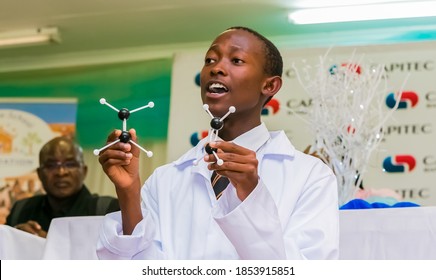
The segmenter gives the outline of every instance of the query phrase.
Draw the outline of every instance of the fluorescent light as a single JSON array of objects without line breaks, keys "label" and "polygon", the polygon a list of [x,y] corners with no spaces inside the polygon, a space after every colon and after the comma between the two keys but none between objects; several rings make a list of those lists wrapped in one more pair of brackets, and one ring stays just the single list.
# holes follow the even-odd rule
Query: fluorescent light
[{"label": "fluorescent light", "polygon": [[7,48],[27,46],[46,44],[58,42],[60,41],[60,37],[57,28],[50,27],[52,28],[41,28],[25,30],[19,30],[17,31],[0,33],[0,48]]},{"label": "fluorescent light", "polygon": [[298,10],[290,13],[288,17],[290,21],[296,24],[306,24],[325,23],[340,22],[361,21],[387,19],[411,18],[424,17],[431,17],[436,16],[436,1],[427,1],[415,2],[405,2],[364,5],[343,6],[307,9]]}]

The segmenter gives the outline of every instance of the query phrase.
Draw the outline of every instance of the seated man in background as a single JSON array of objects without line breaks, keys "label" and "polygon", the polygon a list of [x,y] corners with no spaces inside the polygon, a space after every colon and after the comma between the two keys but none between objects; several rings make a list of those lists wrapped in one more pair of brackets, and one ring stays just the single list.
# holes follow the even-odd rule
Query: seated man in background
[{"label": "seated man in background", "polygon": [[16,228],[45,238],[51,222],[53,218],[77,216],[89,216],[102,215],[119,210],[118,199],[107,196],[99,196],[91,193],[83,183],[87,173],[87,166],[84,162],[82,148],[70,139],[65,137],[56,137],[44,145],[40,151],[39,156],[39,166],[37,170],[38,175],[46,194],[23,199],[15,202],[7,218],[6,224]]}]

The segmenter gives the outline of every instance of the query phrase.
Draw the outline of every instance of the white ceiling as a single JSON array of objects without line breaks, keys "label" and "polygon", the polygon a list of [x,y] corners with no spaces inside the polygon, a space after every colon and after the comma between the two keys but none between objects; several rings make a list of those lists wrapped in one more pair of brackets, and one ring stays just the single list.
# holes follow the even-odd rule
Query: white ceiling
[{"label": "white ceiling", "polygon": [[[0,49],[0,71],[13,70],[52,65],[74,63],[97,63],[101,60],[110,61],[135,59],[150,56],[167,56],[176,51],[186,48],[198,47],[208,43],[220,32],[233,25],[242,25],[250,27],[278,42],[291,44],[299,41],[301,46],[338,40],[333,34],[342,34],[343,43],[352,42],[359,43],[362,36],[378,34],[392,35],[399,29],[406,30],[415,29],[436,30],[433,24],[435,18],[408,20],[375,21],[363,23],[350,23],[298,26],[290,24],[287,19],[288,12],[296,8],[313,5],[315,0],[147,0],[0,0],[0,32],[8,32],[16,30],[44,27],[56,27],[60,30],[61,42],[56,45],[25,47],[13,49]],[[362,2],[362,0],[323,0],[323,4]],[[389,2],[394,0],[379,1],[375,0],[366,0],[374,2]]]}]

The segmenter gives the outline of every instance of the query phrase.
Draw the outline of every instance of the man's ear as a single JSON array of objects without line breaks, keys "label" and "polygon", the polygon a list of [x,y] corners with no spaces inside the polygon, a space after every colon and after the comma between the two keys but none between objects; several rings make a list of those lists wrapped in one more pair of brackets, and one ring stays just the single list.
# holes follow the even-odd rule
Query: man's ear
[{"label": "man's ear", "polygon": [[279,76],[275,76],[267,78],[265,82],[262,90],[262,94],[267,95],[265,96],[271,97],[275,95],[281,88],[282,84],[282,78]]},{"label": "man's ear", "polygon": [[86,178],[88,171],[88,166],[87,165],[83,163],[83,167],[82,165],[83,171],[83,177]]},{"label": "man's ear", "polygon": [[36,169],[36,173],[37,173],[39,179],[41,180],[42,176],[42,173],[43,171],[41,167],[37,167]]}]

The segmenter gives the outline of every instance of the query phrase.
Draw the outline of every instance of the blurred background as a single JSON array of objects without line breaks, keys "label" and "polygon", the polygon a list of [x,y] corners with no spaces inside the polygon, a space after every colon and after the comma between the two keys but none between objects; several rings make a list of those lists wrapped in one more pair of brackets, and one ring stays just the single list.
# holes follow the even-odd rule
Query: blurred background
[{"label": "blurred background", "polygon": [[[146,105],[150,100],[155,103],[155,108],[141,110],[132,115],[127,125],[137,129],[141,145],[154,153],[153,158],[142,158],[142,174],[144,181],[156,167],[173,159],[176,155],[169,147],[185,147],[193,143],[168,143],[171,118],[172,100],[176,95],[182,100],[191,93],[182,88],[174,89],[174,64],[178,54],[202,54],[215,36],[230,26],[246,26],[256,30],[270,39],[286,54],[296,54],[297,58],[313,57],[332,47],[346,51],[341,58],[347,58],[354,48],[363,47],[366,52],[383,49],[395,53],[405,72],[422,70],[416,67],[427,67],[426,72],[434,75],[436,27],[436,1],[402,1],[350,0],[346,1],[284,0],[225,0],[219,1],[201,0],[90,0],[86,1],[24,0],[0,0],[0,144],[0,174],[1,206],[7,208],[17,198],[37,192],[40,188],[33,171],[36,166],[36,153],[45,140],[57,134],[70,134],[84,147],[86,162],[91,167],[86,183],[93,192],[114,195],[114,189],[103,173],[92,151],[103,146],[107,135],[113,128],[121,128],[121,122],[113,110],[99,103],[100,98],[104,98],[115,107],[133,109]],[[406,199],[429,205],[436,201],[436,187],[430,182],[436,167],[436,153],[429,147],[423,147],[428,153],[415,156],[416,164],[426,164],[420,171],[427,170],[425,184],[413,186],[414,177],[402,188],[391,187]],[[419,139],[409,139],[414,132],[426,135],[428,143],[434,140],[433,125],[421,117],[405,125],[399,127],[407,135],[403,142],[419,146]],[[50,129],[38,128],[39,135],[28,133],[26,116],[11,115],[8,109],[27,111],[43,120]],[[420,99],[434,100],[428,93],[436,89],[434,79],[424,78],[427,87]],[[309,22],[311,15],[298,14],[313,8],[328,8],[314,11],[315,21]],[[413,51],[409,60],[401,60],[404,51]],[[368,9],[370,19],[359,19]],[[21,149],[9,147],[13,140]],[[425,53],[417,62],[414,54]],[[434,111],[429,111],[423,114],[430,119]],[[306,147],[302,141],[296,147],[302,150]],[[12,176],[10,170],[24,168]],[[200,61],[189,68],[202,67]],[[194,85],[195,73],[188,79]],[[357,8],[357,10],[343,11],[342,8]],[[411,162],[407,160],[407,167],[411,170]],[[25,148],[33,147],[32,154]]]}]

